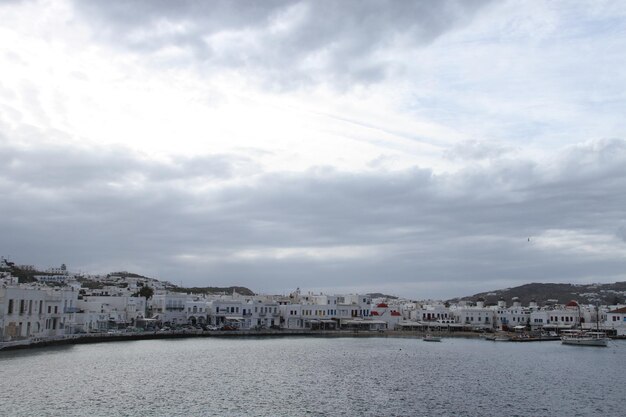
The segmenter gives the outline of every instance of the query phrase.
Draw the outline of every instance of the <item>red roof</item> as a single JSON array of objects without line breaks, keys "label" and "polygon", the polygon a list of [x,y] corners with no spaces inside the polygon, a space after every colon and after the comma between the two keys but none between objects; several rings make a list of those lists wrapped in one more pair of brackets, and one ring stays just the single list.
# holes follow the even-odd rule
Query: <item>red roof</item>
[{"label": "red roof", "polygon": [[400,316],[402,315],[398,312],[396,311],[392,311],[394,312],[391,312],[391,316]]},{"label": "red roof", "polygon": [[621,314],[626,313],[626,307],[624,307],[608,312],[611,313],[617,313]]},{"label": "red roof", "polygon": [[569,302],[568,302],[565,307],[577,307],[579,306],[577,302],[573,300]]},{"label": "red roof", "polygon": [[376,306],[378,308],[388,308],[388,305],[385,303],[381,303]]},{"label": "red roof", "polygon": [[380,314],[376,311],[372,311],[371,314],[373,316],[377,316]]}]

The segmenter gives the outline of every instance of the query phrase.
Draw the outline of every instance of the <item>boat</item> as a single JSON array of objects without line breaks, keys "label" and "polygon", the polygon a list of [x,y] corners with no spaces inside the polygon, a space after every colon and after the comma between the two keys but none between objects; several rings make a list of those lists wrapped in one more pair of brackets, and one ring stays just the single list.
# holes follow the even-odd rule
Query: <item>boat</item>
[{"label": "boat", "polygon": [[609,339],[604,332],[599,331],[599,308],[596,304],[596,331],[572,330],[563,332],[563,336],[561,338],[562,344],[585,346],[607,347]]},{"label": "boat", "polygon": [[436,336],[430,335],[432,334],[426,334],[423,339],[424,341],[433,342],[441,342],[441,338]]},{"label": "boat", "polygon": [[511,336],[509,334],[502,332],[496,332],[495,334],[491,334],[486,336],[484,336],[485,340],[494,341],[498,342],[509,341],[511,340]]},{"label": "boat", "polygon": [[607,347],[609,339],[604,332],[594,331],[571,331],[564,334],[561,338],[562,344],[584,346],[588,346]]}]

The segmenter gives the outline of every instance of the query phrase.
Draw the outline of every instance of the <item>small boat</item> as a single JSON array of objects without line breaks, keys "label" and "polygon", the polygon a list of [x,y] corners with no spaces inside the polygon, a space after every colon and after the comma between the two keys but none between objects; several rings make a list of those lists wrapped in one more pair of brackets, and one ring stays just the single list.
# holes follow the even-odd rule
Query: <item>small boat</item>
[{"label": "small boat", "polygon": [[432,334],[426,334],[423,339],[424,341],[433,342],[441,342],[441,338],[436,336],[430,335]]},{"label": "small boat", "polygon": [[498,333],[500,332],[483,337],[485,338],[485,340],[500,342],[505,341],[509,341],[512,339],[511,338],[508,334],[504,333]]},{"label": "small boat", "polygon": [[586,331],[580,331],[576,332],[571,332],[564,334],[561,338],[562,344],[574,345],[583,346],[588,346],[607,347],[609,339],[604,332],[594,331],[596,332]]}]

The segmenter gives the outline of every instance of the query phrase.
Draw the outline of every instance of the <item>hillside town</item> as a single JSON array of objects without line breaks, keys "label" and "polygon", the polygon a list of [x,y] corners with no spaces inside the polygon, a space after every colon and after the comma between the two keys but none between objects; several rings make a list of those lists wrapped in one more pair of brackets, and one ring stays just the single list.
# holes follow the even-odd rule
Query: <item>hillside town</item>
[{"label": "hillside town", "polygon": [[[0,341],[4,347],[99,334],[179,332],[203,333],[207,332],[302,331],[363,331],[386,332],[394,331],[435,332],[549,332],[553,335],[572,328],[593,329],[597,327],[614,337],[626,337],[626,305],[581,305],[574,300],[560,305],[554,299],[543,305],[532,302],[524,306],[516,299],[499,301],[494,305],[488,305],[482,300],[450,304],[439,301],[418,301],[387,297],[374,298],[366,294],[317,294],[296,290],[286,295],[245,295],[236,293],[204,294],[174,292],[169,283],[128,273],[120,273],[88,277],[70,272],[65,265],[47,269],[32,282],[22,282],[10,272],[16,265],[3,258],[0,265]],[[22,265],[20,271],[35,267]]]}]

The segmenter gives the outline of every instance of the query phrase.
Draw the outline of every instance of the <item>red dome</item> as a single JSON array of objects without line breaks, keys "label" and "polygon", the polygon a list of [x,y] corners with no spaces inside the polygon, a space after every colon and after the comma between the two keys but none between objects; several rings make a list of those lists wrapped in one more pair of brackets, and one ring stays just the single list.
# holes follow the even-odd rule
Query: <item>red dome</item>
[{"label": "red dome", "polygon": [[577,302],[573,300],[569,302],[568,302],[565,307],[577,307],[579,306]]},{"label": "red dome", "polygon": [[380,314],[376,311],[372,311],[371,314],[373,316],[377,316]]},{"label": "red dome", "polygon": [[376,306],[378,308],[388,308],[388,305],[385,303],[381,303]]},{"label": "red dome", "polygon": [[402,315],[398,312],[396,311],[392,311],[394,312],[391,312],[391,316],[400,316]]}]

